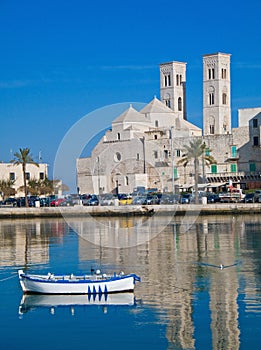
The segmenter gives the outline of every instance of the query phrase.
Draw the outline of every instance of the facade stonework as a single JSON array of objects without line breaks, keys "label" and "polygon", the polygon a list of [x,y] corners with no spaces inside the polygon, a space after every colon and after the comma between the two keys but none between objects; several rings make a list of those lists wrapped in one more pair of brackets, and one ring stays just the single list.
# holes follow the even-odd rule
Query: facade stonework
[{"label": "facade stonework", "polygon": [[156,188],[161,191],[176,192],[193,188],[194,182],[194,168],[192,163],[185,167],[179,163],[184,153],[184,147],[196,138],[200,138],[205,144],[207,154],[213,156],[217,163],[207,167],[204,161],[200,159],[200,168],[199,181],[204,187],[211,191],[219,190],[231,180],[236,185],[244,188],[253,187],[261,187],[260,177],[261,171],[261,151],[260,147],[261,131],[261,108],[239,110],[240,123],[238,128],[231,128],[231,109],[230,54],[217,53],[203,56],[203,131],[186,120],[186,92],[185,88],[186,76],[186,64],[182,62],[171,62],[160,65],[160,92],[161,100],[155,98],[146,105],[142,110],[138,111],[131,106],[122,114],[113,120],[111,130],[107,131],[92,151],[90,157],[77,159],[77,185],[80,193],[106,193],[113,192],[130,193],[137,187]]}]

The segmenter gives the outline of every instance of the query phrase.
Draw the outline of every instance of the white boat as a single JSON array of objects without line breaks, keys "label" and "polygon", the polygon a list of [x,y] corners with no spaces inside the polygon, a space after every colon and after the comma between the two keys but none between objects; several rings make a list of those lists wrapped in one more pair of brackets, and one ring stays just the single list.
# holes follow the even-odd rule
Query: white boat
[{"label": "white boat", "polygon": [[133,291],[136,282],[141,280],[136,274],[129,274],[125,275],[122,271],[119,275],[115,273],[112,275],[100,274],[100,270],[92,275],[85,275],[77,276],[72,274],[70,275],[56,275],[49,273],[47,275],[29,274],[23,272],[23,270],[19,270],[18,273],[20,284],[24,293],[56,294],[102,294],[122,292]]},{"label": "white boat", "polygon": [[130,306],[134,306],[136,302],[135,301],[134,292],[123,292],[125,293],[103,294],[99,295],[93,294],[87,295],[61,295],[27,294],[23,294],[20,304],[19,309],[19,314],[21,315],[33,310],[40,308],[45,308],[50,309],[51,313],[54,313],[54,310],[61,308],[71,308],[72,311],[74,308],[94,306]]}]

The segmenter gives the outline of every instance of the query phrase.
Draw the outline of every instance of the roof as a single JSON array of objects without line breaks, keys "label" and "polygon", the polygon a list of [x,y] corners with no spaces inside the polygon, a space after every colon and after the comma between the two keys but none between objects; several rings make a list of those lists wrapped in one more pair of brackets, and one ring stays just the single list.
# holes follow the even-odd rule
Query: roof
[{"label": "roof", "polygon": [[155,97],[154,98],[154,99],[143,108],[143,109],[139,112],[144,114],[153,113],[173,113],[173,110],[166,106],[165,104]]},{"label": "roof", "polygon": [[149,122],[147,118],[141,113],[139,112],[130,105],[130,107],[114,120],[112,123],[127,123],[125,122],[134,123],[145,123],[147,124]]}]

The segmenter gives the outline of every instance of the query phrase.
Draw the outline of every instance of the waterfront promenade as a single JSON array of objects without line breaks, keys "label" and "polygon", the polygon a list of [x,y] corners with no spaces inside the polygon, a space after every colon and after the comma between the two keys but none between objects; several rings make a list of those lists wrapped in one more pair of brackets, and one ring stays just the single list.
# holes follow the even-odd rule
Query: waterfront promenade
[{"label": "waterfront promenade", "polygon": [[217,204],[208,204],[204,205],[200,204],[176,205],[135,205],[113,206],[84,206],[62,207],[44,207],[38,208],[32,207],[28,208],[0,207],[0,219],[28,218],[45,217],[79,217],[91,215],[92,216],[148,216],[156,214],[159,215],[169,215],[182,216],[186,214],[197,215],[228,215],[235,214],[233,215],[248,214],[261,214],[261,203],[248,204],[242,203],[219,203]]}]

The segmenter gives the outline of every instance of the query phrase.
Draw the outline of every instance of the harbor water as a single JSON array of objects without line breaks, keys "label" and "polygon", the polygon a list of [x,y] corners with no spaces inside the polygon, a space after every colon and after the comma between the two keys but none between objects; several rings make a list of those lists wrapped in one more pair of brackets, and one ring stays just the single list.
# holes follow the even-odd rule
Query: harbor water
[{"label": "harbor water", "polygon": [[[0,276],[1,348],[14,350],[23,348],[28,350],[77,349],[151,349],[215,349],[219,350],[260,349],[261,317],[261,219],[259,215],[218,216],[210,215],[197,217],[187,225],[187,220],[178,217],[168,220],[163,216],[148,219],[143,217],[97,218],[89,223],[89,218],[61,218],[0,220]],[[88,273],[93,269],[98,269],[105,273],[115,272],[134,273],[141,277],[141,282],[136,284],[134,293],[89,296],[83,295],[67,296],[23,295],[18,280],[17,272],[20,268],[33,273]]]}]

